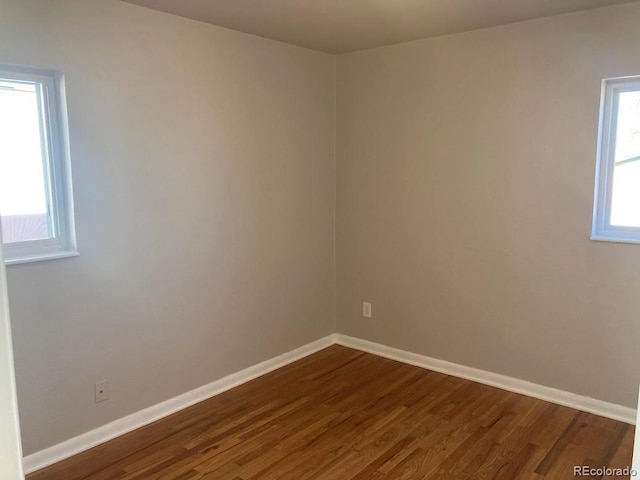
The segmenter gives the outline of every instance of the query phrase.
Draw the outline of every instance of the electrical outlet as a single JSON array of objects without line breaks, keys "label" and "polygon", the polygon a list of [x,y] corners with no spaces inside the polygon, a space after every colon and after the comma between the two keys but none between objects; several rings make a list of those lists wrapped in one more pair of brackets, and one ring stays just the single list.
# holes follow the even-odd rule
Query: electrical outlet
[{"label": "electrical outlet", "polygon": [[368,302],[363,302],[362,305],[362,316],[366,318],[372,318],[372,304]]},{"label": "electrical outlet", "polygon": [[94,386],[95,399],[95,403],[99,403],[108,400],[108,385],[106,380],[101,380],[103,381],[96,382]]}]

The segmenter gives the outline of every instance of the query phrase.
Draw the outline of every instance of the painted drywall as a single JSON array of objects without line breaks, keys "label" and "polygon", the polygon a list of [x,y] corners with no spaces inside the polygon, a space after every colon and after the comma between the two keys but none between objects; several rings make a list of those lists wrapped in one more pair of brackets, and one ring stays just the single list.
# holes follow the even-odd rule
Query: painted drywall
[{"label": "painted drywall", "polygon": [[[640,245],[590,242],[601,80],[608,77],[640,74],[640,4],[630,4],[415,42],[339,56],[337,78],[337,326],[340,333],[635,408],[640,374]],[[362,301],[373,303],[373,319],[362,318]]]},{"label": "painted drywall", "polygon": [[11,329],[5,271],[2,248],[0,243],[0,425],[3,425],[0,429],[0,480],[19,480],[24,478],[22,467],[22,450],[21,445],[15,379]]},{"label": "painted drywall", "polygon": [[419,39],[472,30],[575,11],[630,2],[635,0],[518,0],[514,1],[496,0],[403,0],[399,1],[371,0],[325,0],[319,1],[281,0],[239,1],[231,0],[123,0],[128,2],[258,35],[331,53],[344,53]]},{"label": "painted drywall", "polygon": [[[0,61],[63,70],[67,91],[79,258],[7,267],[14,336],[16,373],[25,454],[29,454],[334,332],[334,187],[335,57],[157,12],[113,0],[0,0]],[[93,382],[108,379],[110,400],[94,404]]]}]

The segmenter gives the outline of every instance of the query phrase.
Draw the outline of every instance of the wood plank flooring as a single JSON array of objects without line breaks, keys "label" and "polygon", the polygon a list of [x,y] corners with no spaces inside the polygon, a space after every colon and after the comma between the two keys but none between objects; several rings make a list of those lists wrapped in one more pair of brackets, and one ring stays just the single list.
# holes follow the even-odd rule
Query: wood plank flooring
[{"label": "wood plank flooring", "polygon": [[501,390],[414,367],[339,346],[334,346],[136,431],[28,476],[28,480],[188,480],[211,480],[334,479],[339,480],[424,479],[457,480],[574,479],[574,465],[626,467],[631,463],[634,427],[625,424]]}]

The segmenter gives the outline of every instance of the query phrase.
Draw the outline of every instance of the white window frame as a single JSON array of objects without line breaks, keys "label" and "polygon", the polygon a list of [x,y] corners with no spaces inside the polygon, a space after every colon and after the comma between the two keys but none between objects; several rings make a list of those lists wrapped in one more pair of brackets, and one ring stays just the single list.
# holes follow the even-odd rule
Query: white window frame
[{"label": "white window frame", "polygon": [[39,101],[42,113],[40,134],[43,151],[45,185],[53,231],[53,238],[4,244],[5,264],[10,265],[70,257],[78,255],[75,231],[67,116],[63,75],[59,72],[35,68],[0,63],[0,79],[19,81],[35,82],[40,85]]},{"label": "white window frame", "polygon": [[631,243],[640,243],[640,228],[611,225],[611,210],[615,164],[615,146],[619,93],[633,91],[640,91],[640,76],[603,79],[598,142],[598,153],[596,171],[596,180],[594,200],[594,208],[591,240]]}]

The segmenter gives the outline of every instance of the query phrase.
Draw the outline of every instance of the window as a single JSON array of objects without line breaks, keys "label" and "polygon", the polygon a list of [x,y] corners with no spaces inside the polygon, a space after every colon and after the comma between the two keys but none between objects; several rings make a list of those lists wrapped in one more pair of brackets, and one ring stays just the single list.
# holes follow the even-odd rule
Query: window
[{"label": "window", "polygon": [[74,231],[69,159],[66,132],[66,110],[63,101],[62,79],[60,75],[53,72],[0,64],[0,215],[4,251],[7,264],[28,262],[77,255]]},{"label": "window", "polygon": [[592,239],[636,243],[640,243],[640,76],[605,80],[603,86],[599,140],[599,151]]}]

